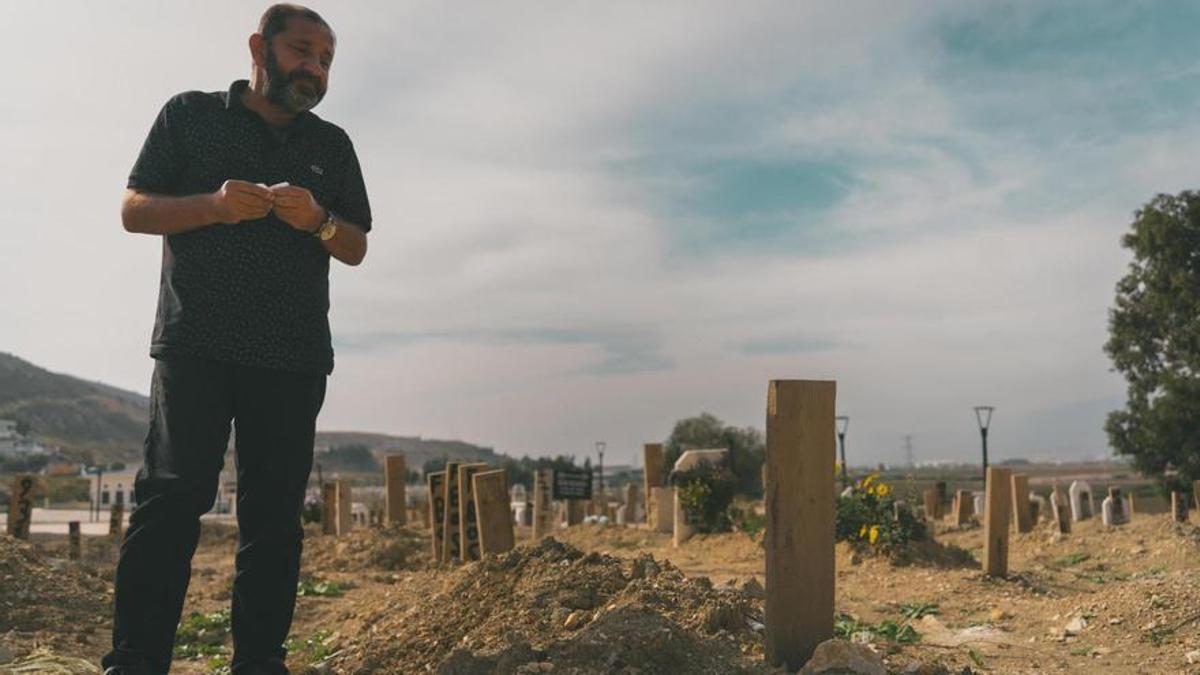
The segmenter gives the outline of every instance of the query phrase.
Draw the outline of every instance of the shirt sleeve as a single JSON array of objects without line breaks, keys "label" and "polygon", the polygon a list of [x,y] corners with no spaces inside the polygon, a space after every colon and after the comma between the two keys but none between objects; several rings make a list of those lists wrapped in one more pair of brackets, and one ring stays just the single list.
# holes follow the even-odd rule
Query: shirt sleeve
[{"label": "shirt sleeve", "polygon": [[173,194],[184,169],[184,154],[180,137],[182,129],[182,96],[176,96],[169,100],[160,111],[145,140],[127,181],[127,188],[149,193]]},{"label": "shirt sleeve", "polygon": [[359,226],[368,233],[372,227],[372,218],[370,206],[360,164],[352,143],[348,142],[348,156],[344,163],[342,182],[335,201],[330,207],[331,211],[354,224]]}]

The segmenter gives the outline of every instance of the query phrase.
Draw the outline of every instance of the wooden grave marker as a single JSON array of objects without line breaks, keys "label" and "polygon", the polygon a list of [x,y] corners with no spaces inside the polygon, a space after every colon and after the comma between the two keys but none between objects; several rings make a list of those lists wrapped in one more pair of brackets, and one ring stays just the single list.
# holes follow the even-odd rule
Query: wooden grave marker
[{"label": "wooden grave marker", "polygon": [[958,527],[962,527],[970,523],[972,514],[973,500],[969,494],[963,490],[956,491],[954,502],[955,506],[954,512],[955,524]]},{"label": "wooden grave marker", "polygon": [[407,525],[406,501],[406,483],[407,477],[406,460],[404,454],[390,454],[385,457],[386,503],[387,525]]},{"label": "wooden grave marker", "polygon": [[19,539],[28,539],[32,520],[33,502],[33,493],[36,482],[35,476],[28,474],[19,474],[14,477],[9,507],[6,529],[7,534]]},{"label": "wooden grave marker", "polygon": [[986,576],[1003,577],[1007,576],[1009,541],[1009,517],[1012,512],[1011,499],[1012,492],[1011,474],[1009,470],[990,466],[987,471],[985,495],[983,569]]},{"label": "wooden grave marker", "polygon": [[623,524],[630,525],[637,521],[638,497],[639,493],[638,486],[633,481],[625,485],[624,494],[625,515]]},{"label": "wooden grave marker", "polygon": [[459,462],[446,462],[446,508],[444,514],[444,535],[442,561],[454,563],[462,561],[460,526],[460,491],[458,482],[459,476]]},{"label": "wooden grave marker", "polygon": [[583,500],[568,499],[566,502],[566,520],[568,526],[577,526],[583,523],[586,502]]},{"label": "wooden grave marker", "polygon": [[459,509],[459,518],[460,547],[463,562],[480,559],[478,515],[475,507],[473,475],[488,469],[487,463],[470,463],[460,465],[458,469],[459,475],[458,479],[460,500]]},{"label": "wooden grave marker", "polygon": [[1188,501],[1184,493],[1177,491],[1171,491],[1171,509],[1174,522],[1183,523],[1188,522]]},{"label": "wooden grave marker", "polygon": [[477,525],[479,533],[478,544],[480,555],[510,551],[515,546],[515,540],[512,515],[510,511],[507,472],[501,469],[492,471],[473,472],[472,487],[474,506],[477,516]]},{"label": "wooden grave marker", "polygon": [[[653,496],[652,492],[655,487],[663,487],[664,483],[663,470],[665,461],[663,443],[648,443],[644,446],[644,458],[645,502],[648,506]],[[651,518],[649,509],[647,505],[647,518]]]},{"label": "wooden grave marker", "polygon": [[940,520],[942,516],[940,512],[940,504],[936,489],[926,489],[923,493],[923,500],[925,511],[925,515],[926,519],[931,521]]},{"label": "wooden grave marker", "polygon": [[114,541],[121,542],[124,530],[124,503],[117,502],[111,505],[109,535]]},{"label": "wooden grave marker", "polygon": [[431,539],[434,562],[443,562],[445,530],[444,526],[446,506],[446,490],[445,471],[427,473],[426,479],[428,491],[428,501],[427,518],[432,524],[430,535]]},{"label": "wooden grave marker", "polygon": [[534,477],[533,516],[533,539],[539,539],[553,532],[552,488],[553,482],[553,469],[542,469],[536,471]]},{"label": "wooden grave marker", "polygon": [[68,560],[80,560],[82,551],[81,530],[80,521],[69,521],[68,526]]},{"label": "wooden grave marker", "polygon": [[655,531],[662,533],[673,534],[674,530],[675,508],[675,487],[657,487],[652,490],[654,505],[655,516],[654,527]]},{"label": "wooden grave marker", "polygon": [[783,665],[790,671],[798,670],[811,658],[818,644],[833,637],[835,585],[834,535],[835,531],[835,481],[829,478],[834,475],[836,382],[830,381],[774,380],[769,384],[766,423],[767,462],[765,554],[766,589],[765,608],[765,660],[771,665]]},{"label": "wooden grave marker", "polygon": [[352,488],[348,479],[338,479],[336,483],[336,499],[335,506],[336,516],[335,520],[336,526],[336,533],[337,537],[348,535],[354,526],[352,507]]},{"label": "wooden grave marker", "polygon": [[326,535],[335,535],[337,531],[336,516],[337,518],[337,485],[336,481],[326,481],[322,486],[322,533]]},{"label": "wooden grave marker", "polygon": [[1018,533],[1027,533],[1032,531],[1033,525],[1030,507],[1028,480],[1028,474],[1012,474],[1011,479],[1011,484],[1014,522]]}]

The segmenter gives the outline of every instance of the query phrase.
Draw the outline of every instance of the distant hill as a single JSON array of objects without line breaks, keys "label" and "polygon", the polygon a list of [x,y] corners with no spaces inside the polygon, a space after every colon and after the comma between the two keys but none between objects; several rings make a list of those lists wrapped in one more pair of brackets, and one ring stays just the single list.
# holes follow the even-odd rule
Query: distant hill
[{"label": "distant hill", "polygon": [[140,455],[146,431],[149,402],[145,396],[106,385],[48,371],[10,354],[0,352],[0,418],[19,420],[29,425],[32,435],[48,446],[60,445],[72,456],[81,459],[89,451],[96,461],[135,461]]},{"label": "distant hill", "polygon": [[[83,461],[89,453],[93,462],[140,462],[147,426],[149,401],[146,396],[107,385],[49,371],[10,354],[0,352],[0,419],[16,419],[28,424],[32,435],[48,446],[62,446],[68,455]],[[454,460],[497,461],[495,450],[459,441],[446,441],[370,433],[334,431],[318,432],[316,443],[318,453],[330,447],[359,444],[367,446],[378,459],[388,452],[405,452],[409,470],[418,470],[429,459],[447,457]]]}]

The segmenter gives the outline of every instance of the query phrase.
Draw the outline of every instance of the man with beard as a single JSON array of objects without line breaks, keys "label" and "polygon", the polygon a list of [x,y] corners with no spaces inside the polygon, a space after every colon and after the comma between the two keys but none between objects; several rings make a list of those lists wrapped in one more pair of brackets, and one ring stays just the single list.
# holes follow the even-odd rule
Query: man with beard
[{"label": "man with beard", "polygon": [[121,213],[126,231],[162,236],[163,252],[158,305],[150,352],[155,361],[151,385],[150,427],[144,445],[144,462],[135,481],[135,505],[117,563],[112,651],[102,659],[107,674],[167,673],[200,531],[200,516],[213,507],[230,433],[234,427],[239,537],[232,597],[233,672],[239,675],[286,672],[284,643],[292,622],[303,534],[300,515],[312,463],[315,427],[333,360],[328,316],[330,256],[352,267],[364,259],[372,219],[358,159],[346,132],[309,112],[325,95],[336,39],[328,24],[315,12],[294,4],[269,7],[248,43],[253,63],[251,79],[234,82],[227,92],[186,92],[169,99],[156,119],[130,175]]}]

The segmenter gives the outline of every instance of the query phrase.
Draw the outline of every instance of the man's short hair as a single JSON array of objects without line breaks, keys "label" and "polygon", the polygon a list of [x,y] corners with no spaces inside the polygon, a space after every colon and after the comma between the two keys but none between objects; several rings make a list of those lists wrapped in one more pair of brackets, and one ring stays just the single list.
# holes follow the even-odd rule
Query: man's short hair
[{"label": "man's short hair", "polygon": [[259,23],[258,32],[263,35],[268,44],[274,36],[286,30],[288,19],[295,17],[315,22],[329,31],[336,41],[336,37],[331,27],[316,11],[300,5],[288,3],[279,3],[268,8],[263,15]]}]

